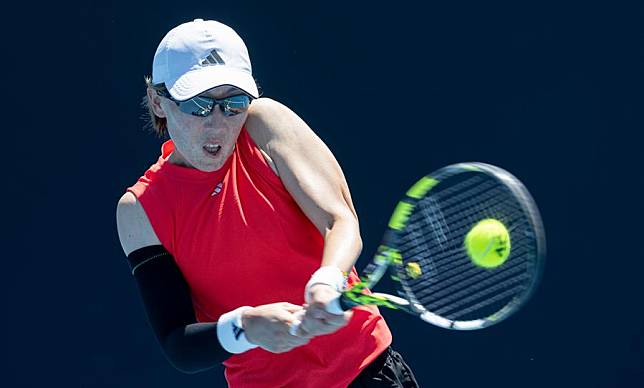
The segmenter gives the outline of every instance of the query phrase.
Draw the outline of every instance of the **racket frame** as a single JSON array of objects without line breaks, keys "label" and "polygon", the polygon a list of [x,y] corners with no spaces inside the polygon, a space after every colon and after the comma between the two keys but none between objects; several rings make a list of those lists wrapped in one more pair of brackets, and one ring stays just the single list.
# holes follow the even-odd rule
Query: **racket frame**
[{"label": "racket frame", "polygon": [[[501,168],[488,164],[476,162],[448,165],[420,179],[407,191],[405,197],[399,201],[389,221],[387,229],[372,261],[365,270],[365,274],[357,284],[340,295],[340,306],[344,310],[361,305],[374,305],[391,309],[404,311],[434,325],[448,329],[459,330],[472,330],[481,329],[499,323],[517,311],[533,294],[541,278],[546,254],[545,232],[541,218],[535,202],[525,186],[513,175]],[[451,320],[428,311],[417,301],[411,291],[400,278],[404,270],[402,256],[396,248],[400,233],[404,230],[408,220],[417,203],[427,195],[441,180],[465,171],[477,171],[492,177],[511,191],[522,209],[533,231],[536,248],[534,253],[536,257],[532,261],[536,266],[532,271],[531,281],[523,292],[515,297],[496,313],[486,318],[466,321]],[[371,289],[388,271],[394,281],[398,282],[405,294],[406,298],[383,293],[365,292],[366,289]]]}]

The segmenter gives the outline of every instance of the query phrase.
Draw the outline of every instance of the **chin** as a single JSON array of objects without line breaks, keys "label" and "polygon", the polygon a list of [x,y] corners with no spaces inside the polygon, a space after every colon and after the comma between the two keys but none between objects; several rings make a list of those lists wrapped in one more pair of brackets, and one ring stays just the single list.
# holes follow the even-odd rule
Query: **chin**
[{"label": "chin", "polygon": [[202,165],[198,168],[200,171],[207,172],[213,172],[219,170],[222,166],[218,163],[216,164],[206,164]]},{"label": "chin", "polygon": [[225,163],[226,159],[219,159],[219,158],[215,160],[211,159],[203,160],[203,161],[199,166],[199,170],[206,172],[211,172],[216,171],[223,167]]}]

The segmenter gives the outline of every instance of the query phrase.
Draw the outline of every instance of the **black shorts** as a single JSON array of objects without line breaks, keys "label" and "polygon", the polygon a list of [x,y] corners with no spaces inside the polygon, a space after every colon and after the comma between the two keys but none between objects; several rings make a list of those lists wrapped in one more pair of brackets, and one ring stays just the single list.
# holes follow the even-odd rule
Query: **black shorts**
[{"label": "black shorts", "polygon": [[410,388],[417,388],[419,386],[410,368],[404,361],[401,355],[390,347],[389,347],[360,373],[347,388],[382,388],[386,387],[391,388],[397,387]]}]

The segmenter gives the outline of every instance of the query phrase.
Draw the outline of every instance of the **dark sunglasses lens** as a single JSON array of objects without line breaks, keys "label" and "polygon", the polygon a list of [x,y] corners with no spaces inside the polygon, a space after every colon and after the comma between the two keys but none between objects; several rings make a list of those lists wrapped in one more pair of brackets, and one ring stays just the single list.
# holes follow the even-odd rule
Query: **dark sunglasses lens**
[{"label": "dark sunglasses lens", "polygon": [[223,113],[227,116],[232,116],[243,112],[247,110],[250,104],[250,98],[246,95],[239,95],[226,98],[222,100],[217,101],[220,106]]},{"label": "dark sunglasses lens", "polygon": [[215,102],[211,99],[203,97],[196,97],[186,101],[179,102],[179,108],[182,112],[190,114],[195,116],[204,117],[208,115],[212,110]]}]

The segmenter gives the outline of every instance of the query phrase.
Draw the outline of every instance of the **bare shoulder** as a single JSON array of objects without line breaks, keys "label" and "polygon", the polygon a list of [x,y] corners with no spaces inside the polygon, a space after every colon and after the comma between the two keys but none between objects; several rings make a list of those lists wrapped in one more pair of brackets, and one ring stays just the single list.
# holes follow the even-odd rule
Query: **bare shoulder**
[{"label": "bare shoulder", "polygon": [[119,237],[122,247],[126,255],[142,247],[161,244],[155,233],[141,204],[133,193],[127,192],[118,201],[116,212],[117,225]]},{"label": "bare shoulder", "polygon": [[252,102],[246,124],[247,130],[255,142],[259,145],[270,145],[271,142],[287,139],[302,131],[311,131],[308,126],[298,115],[285,105],[275,100],[268,98],[260,98]]},{"label": "bare shoulder", "polygon": [[269,122],[278,119],[289,111],[288,107],[278,101],[265,97],[261,97],[261,98],[254,100],[250,106],[248,120],[254,120],[262,122]]},{"label": "bare shoulder", "polygon": [[293,145],[297,141],[302,139],[302,135],[307,136],[314,136],[313,132],[299,116],[287,107],[279,102],[268,98],[261,98],[253,101],[246,123],[246,129],[251,137],[262,153],[265,159],[277,176],[281,176],[279,169],[275,161],[276,154],[280,149],[289,144]]},{"label": "bare shoulder", "polygon": [[279,160],[289,157],[298,156],[314,160],[319,156],[327,157],[331,156],[330,150],[305,121],[289,108],[280,102],[267,98],[261,98],[253,102],[246,126],[249,133],[258,146],[266,151],[276,162],[278,169],[280,168]]}]

